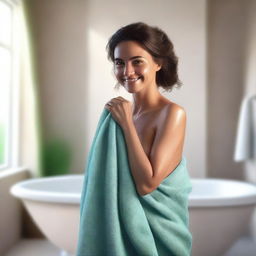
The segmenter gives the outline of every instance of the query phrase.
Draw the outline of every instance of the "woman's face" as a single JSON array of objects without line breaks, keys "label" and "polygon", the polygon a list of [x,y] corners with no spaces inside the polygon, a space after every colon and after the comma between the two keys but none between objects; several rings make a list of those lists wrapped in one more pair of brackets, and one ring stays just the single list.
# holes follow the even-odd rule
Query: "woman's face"
[{"label": "woman's face", "polygon": [[150,53],[149,53],[140,46],[140,44],[134,41],[123,41],[118,44],[115,48],[114,53],[114,73],[118,82],[129,92],[134,93],[139,91],[144,88],[152,86],[156,86],[156,72],[162,67],[155,63],[154,61]]}]

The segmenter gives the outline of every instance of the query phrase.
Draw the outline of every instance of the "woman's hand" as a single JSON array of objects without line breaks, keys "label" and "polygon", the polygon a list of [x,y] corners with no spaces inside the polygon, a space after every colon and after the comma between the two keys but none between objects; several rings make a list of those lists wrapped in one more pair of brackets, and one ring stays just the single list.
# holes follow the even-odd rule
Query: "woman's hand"
[{"label": "woman's hand", "polygon": [[120,96],[119,97],[113,98],[105,104],[105,108],[106,108],[111,112],[112,116],[114,119],[122,128],[128,125],[130,121],[131,123],[132,121],[132,106],[131,102],[127,100]]}]

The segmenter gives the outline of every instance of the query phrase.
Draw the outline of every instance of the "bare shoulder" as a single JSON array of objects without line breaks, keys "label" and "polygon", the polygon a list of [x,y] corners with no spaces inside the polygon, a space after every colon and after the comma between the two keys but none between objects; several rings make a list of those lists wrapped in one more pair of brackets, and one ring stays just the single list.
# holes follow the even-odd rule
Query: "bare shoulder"
[{"label": "bare shoulder", "polygon": [[165,121],[171,119],[173,120],[180,119],[186,120],[186,112],[184,108],[180,105],[176,103],[172,102],[168,100],[167,100],[163,108],[162,108],[159,116],[160,120],[158,120],[161,124]]},{"label": "bare shoulder", "polygon": [[185,113],[185,109],[180,105],[176,103],[172,102],[170,102],[167,106],[167,114],[174,113],[178,112],[186,114]]}]

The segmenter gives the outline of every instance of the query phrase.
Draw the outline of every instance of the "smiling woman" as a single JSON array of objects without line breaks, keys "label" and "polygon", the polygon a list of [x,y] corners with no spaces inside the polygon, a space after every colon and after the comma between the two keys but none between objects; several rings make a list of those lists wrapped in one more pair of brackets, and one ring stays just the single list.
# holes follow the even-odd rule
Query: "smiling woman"
[{"label": "smiling woman", "polygon": [[[156,85],[163,88],[168,91],[172,90],[173,86],[179,88],[182,84],[178,77],[177,68],[178,70],[178,59],[174,52],[174,48],[172,43],[166,34],[160,29],[156,27],[153,29],[149,26],[141,22],[128,25],[121,28],[111,37],[106,47],[108,54],[108,59],[115,63],[115,66],[123,65],[125,64],[122,59],[115,57],[115,52],[117,44],[123,43],[129,41],[133,41],[133,43],[136,43],[145,50],[145,54],[153,59],[155,63],[161,64],[162,68],[156,74]],[[138,59],[143,56],[132,56],[130,60],[137,59],[134,64],[143,64],[143,59]],[[119,88],[119,84],[117,83],[115,88]]]},{"label": "smiling woman", "polygon": [[172,43],[164,32],[157,28],[152,28],[147,25],[140,22],[126,26],[115,33],[110,39],[107,46],[108,56],[114,63],[114,73],[118,82],[130,93],[132,93],[134,101],[132,106],[127,100],[120,97],[113,99],[106,104],[106,108],[112,113],[113,118],[117,121],[124,131],[129,153],[129,158],[131,167],[138,193],[143,194],[148,193],[155,189],[168,174],[175,169],[181,160],[185,134],[186,116],[184,109],[176,104],[163,97],[158,90],[160,86],[170,91],[176,83],[181,85],[177,72],[177,58],[174,53]]},{"label": "smiling woman", "polygon": [[[192,189],[186,166],[186,161],[182,154],[185,136],[186,122],[186,113],[184,108],[164,97],[158,90],[160,86],[170,92],[175,85],[180,88],[181,84],[178,78],[177,69],[178,60],[173,49],[173,45],[167,35],[160,29],[138,21],[121,28],[110,38],[107,45],[108,57],[113,63],[114,73],[119,86],[123,86],[133,97],[133,103],[120,96],[112,99],[106,103],[105,108],[101,116],[90,153],[81,201],[81,214],[79,239],[77,255],[109,255],[113,256],[124,255],[174,255],[185,256],[190,255],[192,243],[192,237],[188,227],[188,195]],[[97,203],[102,207],[101,211],[105,213],[101,225],[97,225],[96,213],[87,206]],[[90,237],[99,236],[101,241],[105,241],[101,247],[94,245]],[[102,156],[99,152],[109,152]],[[103,168],[105,173],[98,173]],[[103,179],[107,184],[101,184]],[[113,206],[106,206],[108,202]],[[92,188],[91,184],[95,184]]]}]

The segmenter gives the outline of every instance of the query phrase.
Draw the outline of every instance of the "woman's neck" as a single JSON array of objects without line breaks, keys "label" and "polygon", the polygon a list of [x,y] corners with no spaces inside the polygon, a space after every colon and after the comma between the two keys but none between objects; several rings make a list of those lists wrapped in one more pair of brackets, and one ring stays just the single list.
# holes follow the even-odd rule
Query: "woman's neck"
[{"label": "woman's neck", "polygon": [[163,98],[163,97],[157,88],[156,90],[152,90],[142,91],[133,94],[133,115],[139,115],[145,112],[151,111],[152,110],[158,107],[160,102]]}]

